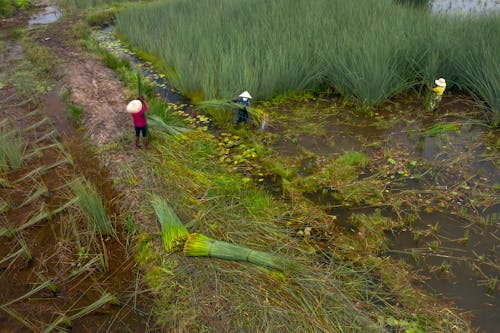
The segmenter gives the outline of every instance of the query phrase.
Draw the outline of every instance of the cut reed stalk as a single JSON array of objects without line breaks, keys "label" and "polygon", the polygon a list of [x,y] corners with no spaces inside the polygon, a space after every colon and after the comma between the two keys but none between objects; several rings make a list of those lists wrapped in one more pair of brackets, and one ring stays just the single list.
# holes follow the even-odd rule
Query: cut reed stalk
[{"label": "cut reed stalk", "polygon": [[49,219],[51,215],[50,211],[47,211],[43,205],[41,209],[35,216],[32,216],[28,221],[20,226],[12,230],[12,233],[17,233],[38,223],[39,223],[44,220]]},{"label": "cut reed stalk", "polygon": [[151,201],[161,227],[161,234],[164,247],[167,252],[170,252],[180,245],[183,245],[185,240],[189,236],[189,232],[187,229],[182,223],[176,214],[166,201],[155,195]]},{"label": "cut reed stalk", "polygon": [[253,250],[245,247],[225,242],[212,239],[202,234],[194,233],[188,236],[188,238],[184,246],[184,254],[187,256],[191,256],[212,257],[227,260],[249,262],[261,266],[286,272],[289,271],[296,271],[300,268],[296,263],[289,259],[276,255],[270,253]]},{"label": "cut reed stalk", "polygon": [[27,127],[22,130],[23,132],[27,132],[35,129],[45,124],[52,124],[52,122],[49,117],[44,117],[43,119]]},{"label": "cut reed stalk", "polygon": [[45,146],[39,147],[34,149],[23,157],[24,161],[25,160],[32,158],[34,156],[41,156],[41,152],[45,151],[43,150],[56,149],[62,152],[62,153],[66,153],[65,152],[64,146],[59,142],[58,142]]},{"label": "cut reed stalk", "polygon": [[192,131],[188,128],[182,127],[174,125],[167,124],[160,116],[154,115],[149,115],[148,118],[148,125],[151,125],[151,127],[162,131],[172,136],[179,135]]},{"label": "cut reed stalk", "polygon": [[12,317],[19,321],[20,322],[25,326],[30,329],[34,332],[36,332],[40,331],[40,328],[38,327],[26,318],[13,309],[11,309],[6,307],[1,309],[4,311]]},{"label": "cut reed stalk", "polygon": [[15,181],[15,183],[19,183],[29,178],[35,178],[40,176],[44,174],[51,169],[59,166],[64,164],[68,164],[73,165],[73,161],[72,159],[67,157],[67,158],[57,161],[49,165],[43,166],[41,166],[31,171],[27,174],[20,178]]},{"label": "cut reed stalk", "polygon": [[0,214],[4,214],[3,213],[8,211],[10,207],[10,206],[4,199],[0,198]]},{"label": "cut reed stalk", "polygon": [[0,171],[7,171],[9,168],[13,170],[18,169],[22,166],[23,156],[26,145],[23,141],[20,130],[16,128],[14,130],[7,132],[0,130]]},{"label": "cut reed stalk", "polygon": [[9,306],[20,301],[30,297],[31,296],[42,290],[47,288],[49,289],[53,288],[55,282],[48,280],[38,286],[27,293],[19,297],[4,304],[0,305],[0,309],[4,309]]},{"label": "cut reed stalk", "polygon": [[63,324],[71,327],[74,320],[81,318],[90,313],[96,310],[106,304],[112,302],[110,303],[116,302],[116,297],[108,293],[103,294],[98,300],[87,306],[78,311],[78,312],[71,315],[65,315],[67,314],[61,316],[55,321],[46,328],[45,328],[43,332],[46,333],[56,330],[59,326]]},{"label": "cut reed stalk", "polygon": [[45,140],[51,139],[58,136],[58,132],[54,129],[39,138],[31,142],[34,144],[36,144]]},{"label": "cut reed stalk", "polygon": [[16,116],[16,121],[19,121],[28,118],[36,116],[38,116],[42,115],[41,111],[37,110],[35,110],[33,111],[28,113],[24,115],[17,117]]},{"label": "cut reed stalk", "polygon": [[32,203],[33,202],[39,199],[40,197],[48,194],[48,188],[42,183],[38,183],[32,190],[28,196],[23,203],[22,203],[16,208],[21,208]]},{"label": "cut reed stalk", "polygon": [[0,265],[11,260],[12,259],[14,259],[23,254],[24,254],[25,251],[24,248],[21,248],[15,252],[11,253],[0,260]]}]

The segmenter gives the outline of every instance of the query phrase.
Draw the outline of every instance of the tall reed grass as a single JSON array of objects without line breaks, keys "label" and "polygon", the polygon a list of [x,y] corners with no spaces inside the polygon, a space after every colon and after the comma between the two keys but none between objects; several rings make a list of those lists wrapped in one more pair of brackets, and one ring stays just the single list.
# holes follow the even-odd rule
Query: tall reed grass
[{"label": "tall reed grass", "polygon": [[400,5],[391,0],[334,1],[330,0],[250,0],[246,1],[218,0],[174,0],[134,6],[126,9],[118,15],[116,24],[119,31],[131,44],[161,59],[163,66],[171,69],[168,74],[174,85],[188,96],[201,96],[205,99],[229,98],[246,89],[259,99],[265,99],[277,94],[319,87],[326,83],[333,86],[346,97],[353,98],[362,106],[374,106],[412,87],[426,87],[439,77],[445,77],[450,84],[469,91],[486,103],[490,111],[498,116],[498,64],[499,44],[491,42],[500,34],[499,13],[477,17],[448,17]]}]

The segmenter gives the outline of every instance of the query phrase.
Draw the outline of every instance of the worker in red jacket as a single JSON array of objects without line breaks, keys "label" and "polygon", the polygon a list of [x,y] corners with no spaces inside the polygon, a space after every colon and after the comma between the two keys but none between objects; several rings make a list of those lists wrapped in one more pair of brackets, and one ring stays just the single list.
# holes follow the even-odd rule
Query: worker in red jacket
[{"label": "worker in red jacket", "polygon": [[135,145],[137,149],[141,147],[139,143],[140,138],[140,134],[142,131],[144,148],[149,149],[147,134],[147,121],[145,115],[147,109],[147,105],[143,97],[139,97],[139,98],[130,102],[127,106],[127,112],[131,114],[133,120],[135,131]]}]

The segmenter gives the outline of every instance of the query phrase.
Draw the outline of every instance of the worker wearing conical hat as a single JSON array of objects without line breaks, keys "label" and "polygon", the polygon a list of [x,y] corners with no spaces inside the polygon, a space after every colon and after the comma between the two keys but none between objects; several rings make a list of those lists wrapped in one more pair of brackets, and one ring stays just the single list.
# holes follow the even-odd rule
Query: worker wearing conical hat
[{"label": "worker wearing conical hat", "polygon": [[442,98],[442,96],[446,88],[446,82],[444,78],[440,78],[434,81],[435,85],[431,90],[432,92],[429,103],[428,108],[431,111],[437,109]]},{"label": "worker wearing conical hat", "polygon": [[135,145],[137,149],[141,147],[139,143],[140,137],[140,133],[142,133],[143,139],[144,148],[149,149],[148,143],[147,130],[147,123],[145,115],[147,109],[147,105],[143,97],[139,97],[138,99],[132,101],[128,104],[126,109],[128,113],[132,116],[134,125],[135,133]]},{"label": "worker wearing conical hat", "polygon": [[245,91],[239,95],[237,99],[236,99],[232,101],[241,104],[241,106],[237,111],[234,122],[235,126],[241,123],[248,123],[249,119],[248,109],[246,108],[250,106],[250,99],[252,99],[252,97],[249,93],[248,91]]}]

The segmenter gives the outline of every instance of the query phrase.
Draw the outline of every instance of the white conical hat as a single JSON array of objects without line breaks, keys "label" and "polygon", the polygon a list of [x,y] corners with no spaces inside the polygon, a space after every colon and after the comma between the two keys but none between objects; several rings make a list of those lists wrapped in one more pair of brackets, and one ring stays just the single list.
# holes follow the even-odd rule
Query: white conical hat
[{"label": "white conical hat", "polygon": [[142,107],[142,105],[141,101],[137,100],[133,100],[128,104],[126,109],[128,113],[137,113],[141,111]]},{"label": "white conical hat", "polygon": [[244,98],[248,98],[250,99],[252,98],[248,91],[245,91],[238,96]]},{"label": "white conical hat", "polygon": [[436,85],[444,87],[446,86],[446,82],[444,78],[440,78],[437,80],[435,80]]}]

